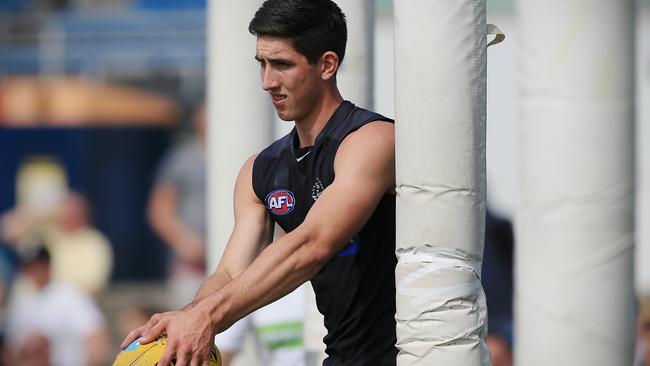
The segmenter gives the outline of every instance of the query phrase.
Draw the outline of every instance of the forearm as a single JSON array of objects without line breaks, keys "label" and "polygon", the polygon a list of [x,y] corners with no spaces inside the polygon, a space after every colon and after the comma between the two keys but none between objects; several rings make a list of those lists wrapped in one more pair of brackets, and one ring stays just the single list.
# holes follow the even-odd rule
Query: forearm
[{"label": "forearm", "polygon": [[151,199],[148,206],[148,217],[152,226],[160,237],[177,253],[182,252],[183,248],[187,246],[201,241],[198,235],[189,227],[183,222],[177,212],[177,192],[175,187],[169,183],[159,183],[154,188]]},{"label": "forearm", "polygon": [[188,310],[192,308],[197,304],[218,290],[231,281],[231,277],[224,271],[218,268],[213,274],[204,280],[192,302],[183,307],[183,310]]},{"label": "forearm", "polygon": [[232,280],[231,277],[224,271],[218,270],[212,275],[206,279],[200,288],[195,298],[197,302],[202,300],[209,296]]},{"label": "forearm", "polygon": [[98,329],[88,336],[86,340],[86,346],[88,358],[87,363],[88,366],[98,366],[106,364],[109,349],[106,345],[108,344],[108,335],[105,329],[101,328],[102,329]]},{"label": "forearm", "polygon": [[246,270],[200,302],[200,309],[209,314],[211,323],[215,332],[220,332],[249,313],[284,296],[315,275],[325,262],[328,255],[321,250],[315,240],[297,230],[268,246],[254,261]]}]

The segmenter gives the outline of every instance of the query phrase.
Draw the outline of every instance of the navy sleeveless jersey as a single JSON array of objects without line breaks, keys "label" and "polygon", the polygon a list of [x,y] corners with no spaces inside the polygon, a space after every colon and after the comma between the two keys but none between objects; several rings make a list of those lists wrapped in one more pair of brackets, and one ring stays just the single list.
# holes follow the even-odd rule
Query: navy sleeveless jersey
[{"label": "navy sleeveless jersey", "polygon": [[[340,252],[336,253],[312,280],[319,311],[323,314],[328,333],[324,340],[328,357],[324,362],[324,366],[374,366],[395,365],[396,349],[395,316],[395,195],[386,193],[382,198],[371,218]],[[392,122],[390,119],[357,107],[346,100],[340,105],[317,137],[313,146],[299,150],[296,129],[261,152],[255,160],[253,168],[253,187],[256,194],[265,204],[271,216],[286,232],[292,231],[303,222],[310,208],[320,195],[335,179],[334,161],[339,145],[346,136],[369,122],[380,120]]]}]

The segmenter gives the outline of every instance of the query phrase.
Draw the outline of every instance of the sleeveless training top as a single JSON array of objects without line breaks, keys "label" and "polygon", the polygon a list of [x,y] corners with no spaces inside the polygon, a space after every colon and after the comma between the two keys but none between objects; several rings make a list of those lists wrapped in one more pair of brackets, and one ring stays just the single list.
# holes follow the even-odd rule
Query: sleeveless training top
[{"label": "sleeveless training top", "polygon": [[[328,333],[324,340],[328,357],[324,362],[324,366],[374,366],[395,365],[396,349],[395,316],[395,195],[386,193],[382,198],[372,216],[358,234],[351,238],[347,246],[333,256],[312,280],[319,311],[323,314]],[[274,220],[287,232],[292,231],[302,223],[313,203],[334,180],[334,161],[338,147],[345,137],[367,123],[378,120],[393,122],[389,118],[357,107],[346,100],[340,105],[317,137],[313,146],[297,150],[298,137],[295,129],[262,151],[255,160],[253,168],[253,187],[256,194],[263,202]]]}]

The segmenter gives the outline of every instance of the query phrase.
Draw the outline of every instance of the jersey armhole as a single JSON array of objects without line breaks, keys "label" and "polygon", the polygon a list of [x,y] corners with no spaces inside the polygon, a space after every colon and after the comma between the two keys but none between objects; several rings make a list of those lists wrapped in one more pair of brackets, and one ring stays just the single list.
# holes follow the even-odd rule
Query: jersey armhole
[{"label": "jersey armhole", "polygon": [[259,160],[263,159],[262,154],[264,153],[260,153],[255,159],[253,163],[251,178],[252,180],[252,186],[255,194],[261,202],[264,202],[265,197],[262,195],[264,187],[260,186],[263,181],[262,177],[264,172],[260,171],[263,167]]}]

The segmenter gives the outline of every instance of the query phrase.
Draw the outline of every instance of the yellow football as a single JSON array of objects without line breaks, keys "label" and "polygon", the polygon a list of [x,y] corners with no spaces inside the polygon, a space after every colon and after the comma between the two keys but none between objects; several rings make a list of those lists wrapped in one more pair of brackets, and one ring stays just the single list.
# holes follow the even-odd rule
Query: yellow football
[{"label": "yellow football", "polygon": [[[147,344],[140,344],[139,339],[133,342],[118,354],[112,366],[156,366],[165,351],[167,340],[166,336],[162,335],[156,340]],[[209,366],[221,366],[222,364],[220,353],[215,345],[213,345],[210,355]],[[174,359],[170,365],[174,365],[175,361]]]}]

